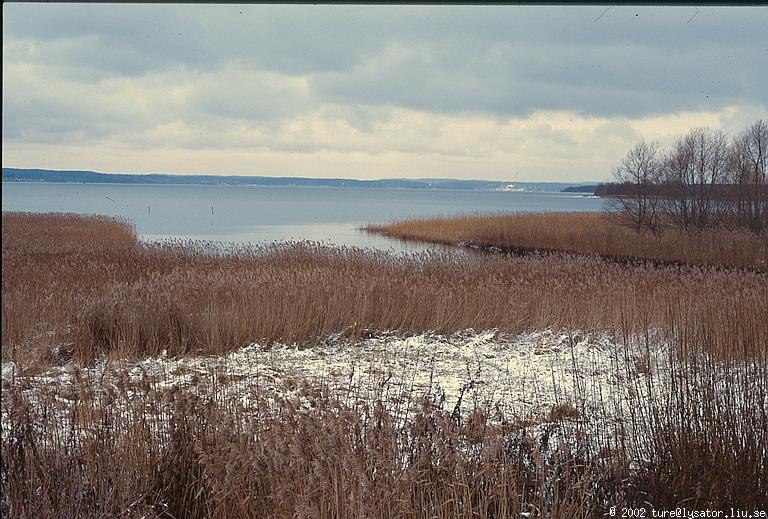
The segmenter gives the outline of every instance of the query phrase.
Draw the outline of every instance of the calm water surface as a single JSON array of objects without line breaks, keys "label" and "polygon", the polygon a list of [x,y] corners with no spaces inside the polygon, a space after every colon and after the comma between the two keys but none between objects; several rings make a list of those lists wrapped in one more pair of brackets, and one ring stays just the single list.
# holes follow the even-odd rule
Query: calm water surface
[{"label": "calm water surface", "polygon": [[433,191],[372,189],[234,186],[197,186],[22,183],[4,183],[2,187],[2,207],[4,211],[69,212],[127,217],[133,222],[140,238],[146,240],[180,238],[251,243],[306,239],[340,245],[400,250],[422,250],[428,247],[367,234],[356,229],[364,224],[412,217],[490,212],[571,211],[600,211],[603,205],[602,200],[577,194],[461,191]]}]

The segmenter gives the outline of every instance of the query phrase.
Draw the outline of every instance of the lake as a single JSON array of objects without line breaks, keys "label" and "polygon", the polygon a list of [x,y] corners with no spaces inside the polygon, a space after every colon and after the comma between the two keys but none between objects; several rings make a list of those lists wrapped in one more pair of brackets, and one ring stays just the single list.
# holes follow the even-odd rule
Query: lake
[{"label": "lake", "polygon": [[237,186],[80,184],[2,182],[2,207],[4,211],[68,212],[126,217],[132,221],[140,238],[144,240],[175,238],[254,243],[287,240],[310,240],[339,245],[408,251],[422,250],[430,246],[409,243],[369,234],[356,228],[368,223],[423,216],[466,214],[480,212],[581,211],[601,211],[604,200],[570,193],[514,192],[340,188]]}]

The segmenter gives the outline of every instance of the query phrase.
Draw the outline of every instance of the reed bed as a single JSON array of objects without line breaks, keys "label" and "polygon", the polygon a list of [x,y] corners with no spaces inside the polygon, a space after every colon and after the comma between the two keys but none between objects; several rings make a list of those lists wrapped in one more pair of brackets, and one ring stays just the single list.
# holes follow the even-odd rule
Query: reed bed
[{"label": "reed bed", "polygon": [[[128,223],[91,216],[3,214],[2,287],[2,466],[0,512],[15,517],[523,517],[601,517],[610,506],[758,508],[767,506],[768,275],[759,268],[623,263],[589,255],[460,255],[443,252],[402,255],[306,243],[223,247],[203,242],[138,243]],[[352,341],[384,329],[396,334],[449,333],[470,328],[510,334],[547,329],[609,335],[619,344],[640,344],[615,375],[630,384],[610,397],[595,389],[594,399],[602,404],[588,414],[568,398],[537,419],[467,401],[461,414],[428,394],[416,399],[410,391],[386,399],[363,394],[355,384],[343,395],[322,380],[292,379],[289,390],[257,384],[235,392],[240,377],[211,367],[174,386],[145,374],[139,364],[133,372],[110,367],[152,356],[219,356],[251,344],[295,343],[298,348],[313,347],[329,336]],[[629,418],[604,428],[586,427],[594,416],[611,416],[631,398]],[[662,343],[666,382],[660,389],[651,382],[660,365],[653,355]],[[48,374],[57,365],[71,371],[72,384],[62,384]],[[406,420],[390,402],[419,401]],[[588,380],[592,372],[573,367],[573,380]],[[574,382],[574,392],[585,392],[585,382]]]},{"label": "reed bed", "polygon": [[[329,247],[314,243],[287,243],[264,246],[233,246],[226,250],[205,242],[137,243],[126,225],[122,235],[114,230],[121,223],[109,220],[92,229],[94,243],[69,241],[66,232],[56,233],[56,221],[65,230],[93,221],[70,215],[59,216],[5,215],[3,220],[2,319],[3,360],[30,367],[76,360],[88,363],[103,354],[140,357],[167,351],[170,355],[221,354],[251,343],[310,342],[340,331],[354,338],[370,330],[390,330],[405,334],[493,328],[512,333],[556,327],[628,333],[654,328],[686,349],[691,340],[702,341],[702,347],[723,355],[743,356],[764,349],[768,330],[768,285],[765,273],[699,267],[624,265],[589,256],[555,255],[520,257],[505,255],[466,257],[444,252],[431,252],[407,256],[364,250]],[[24,239],[34,232],[23,227],[44,227],[51,239]]]},{"label": "reed bed", "polygon": [[[582,456],[543,449],[541,443],[516,424],[491,423],[480,412],[467,421],[458,421],[433,402],[425,401],[408,424],[401,424],[377,401],[366,407],[351,405],[322,390],[313,392],[310,409],[300,397],[277,398],[254,392],[245,406],[234,406],[225,392],[217,392],[213,380],[202,380],[197,391],[156,393],[149,384],[125,385],[108,401],[97,397],[87,381],[78,383],[83,395],[70,409],[73,425],[62,432],[58,443],[46,439],[39,429],[60,425],[50,415],[29,404],[17,389],[5,398],[12,400],[3,427],[2,463],[3,513],[18,517],[310,517],[314,518],[401,517],[520,517],[524,511],[534,517],[590,517],[603,507],[606,491],[596,487],[600,477],[610,476],[610,467]],[[165,427],[152,427],[153,419],[161,420]]]},{"label": "reed bed", "polygon": [[[0,512],[10,517],[301,517],[324,518],[392,517],[432,518],[475,517],[603,517],[612,506],[667,510],[683,505],[689,510],[764,509],[768,488],[765,415],[767,393],[765,364],[725,365],[717,370],[678,360],[671,372],[656,376],[657,362],[625,379],[616,393],[593,395],[604,403],[594,411],[567,403],[575,394],[560,395],[565,400],[544,417],[507,414],[467,398],[461,413],[441,400],[439,392],[418,394],[407,387],[391,391],[387,382],[377,386],[378,397],[354,383],[341,392],[323,379],[284,378],[277,386],[268,374],[240,378],[223,366],[210,365],[172,385],[168,381],[178,374],[158,375],[149,364],[69,370],[69,377],[54,384],[49,377],[4,378]],[[616,405],[631,410],[620,422],[612,418],[589,426]],[[624,403],[623,391],[633,388],[645,397]],[[660,378],[672,379],[656,395],[651,388]],[[630,375],[621,364],[615,375]]]},{"label": "reed bed", "polygon": [[407,240],[416,240],[445,244],[460,244],[518,252],[563,252],[596,255],[607,259],[623,261],[646,260],[658,263],[679,263],[691,265],[744,268],[768,271],[768,234],[719,228],[685,231],[671,228],[660,234],[654,234],[646,230],[638,231],[625,225],[616,215],[595,213],[521,213],[517,214],[479,214],[459,216],[412,219],[384,224],[371,224],[366,227],[367,231]]}]

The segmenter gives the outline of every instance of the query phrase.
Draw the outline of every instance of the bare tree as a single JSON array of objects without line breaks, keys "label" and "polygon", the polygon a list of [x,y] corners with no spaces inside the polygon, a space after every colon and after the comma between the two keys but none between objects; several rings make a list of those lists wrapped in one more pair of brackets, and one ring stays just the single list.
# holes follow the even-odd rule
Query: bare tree
[{"label": "bare tree", "polygon": [[666,225],[682,228],[689,231],[721,225],[751,229],[756,232],[768,232],[768,123],[760,119],[732,140],[722,131],[708,128],[694,128],[677,140],[669,151],[662,151],[656,143],[641,142],[631,149],[614,171],[615,183],[602,186],[601,196],[613,197],[607,207],[627,225],[657,233]]},{"label": "bare tree", "polygon": [[665,157],[663,170],[665,210],[679,226],[687,229],[701,228],[720,223],[726,210],[726,201],[723,195],[723,188],[728,178],[729,150],[727,137],[724,132],[707,128],[695,128],[676,142],[671,152]]},{"label": "bare tree", "polygon": [[658,218],[659,193],[658,186],[661,167],[659,146],[655,143],[647,143],[643,141],[632,148],[620,163],[614,172],[614,178],[622,187],[622,194],[611,201],[611,210],[623,220],[637,229],[648,229],[655,233],[660,230]]},{"label": "bare tree", "polygon": [[693,166],[693,152],[691,144],[681,137],[676,142],[671,150],[665,154],[663,161],[662,174],[665,195],[663,203],[663,211],[673,223],[680,227],[690,226],[692,209],[689,202],[688,187],[690,180],[693,176],[692,172]]},{"label": "bare tree", "polygon": [[731,150],[730,160],[731,180],[734,186],[735,192],[734,213],[739,224],[749,228],[756,232],[768,229],[768,185],[766,177],[767,173],[768,151],[768,125],[764,120],[760,120],[744,130],[734,141]]}]

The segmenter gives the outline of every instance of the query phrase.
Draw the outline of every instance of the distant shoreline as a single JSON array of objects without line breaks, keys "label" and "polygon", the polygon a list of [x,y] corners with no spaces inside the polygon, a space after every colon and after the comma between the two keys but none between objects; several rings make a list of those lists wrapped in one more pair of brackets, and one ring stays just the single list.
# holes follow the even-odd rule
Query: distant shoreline
[{"label": "distant shoreline", "polygon": [[590,186],[595,183],[527,182],[510,182],[479,180],[428,179],[381,179],[369,180],[325,178],[249,176],[193,175],[103,173],[88,171],[67,171],[36,169],[2,168],[2,181],[12,183],[92,184],[115,185],[149,185],[261,187],[314,187],[337,188],[396,189],[435,191],[441,190],[462,191],[513,192],[579,192],[586,186]]},{"label": "distant shoreline", "polygon": [[465,192],[527,195],[550,195],[554,194],[575,197],[600,198],[589,193],[584,193],[561,190],[546,190],[542,189],[530,190],[504,190],[460,188],[435,188],[431,189],[423,188],[393,187],[313,185],[299,185],[291,184],[281,185],[259,184],[206,184],[184,183],[149,183],[143,182],[131,183],[107,182],[42,181],[4,179],[1,184],[32,185],[51,185],[86,186],[120,186],[129,187],[133,186],[154,187],[168,187],[225,188],[310,189],[345,190],[369,190],[373,189],[384,191],[453,192]]}]

